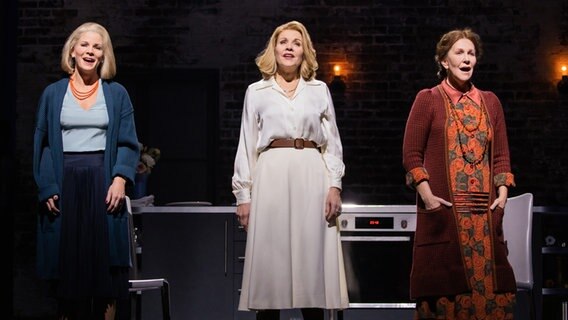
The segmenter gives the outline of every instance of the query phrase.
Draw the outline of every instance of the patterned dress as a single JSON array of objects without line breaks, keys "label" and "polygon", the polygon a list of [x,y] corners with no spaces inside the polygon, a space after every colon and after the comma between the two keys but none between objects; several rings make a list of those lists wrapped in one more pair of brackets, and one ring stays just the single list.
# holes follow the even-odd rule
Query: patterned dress
[{"label": "patterned dress", "polygon": [[493,258],[489,232],[490,228],[486,212],[490,189],[493,185],[489,157],[490,145],[492,138],[492,131],[485,108],[481,99],[472,98],[468,93],[462,94],[457,103],[453,104],[448,88],[444,85],[446,106],[448,111],[447,134],[451,191],[454,193],[454,207],[457,213],[458,230],[466,264],[466,271],[473,292],[449,296],[417,299],[415,319],[467,319],[472,320],[489,319],[493,320],[506,319],[513,319],[513,310],[515,299],[515,293],[494,293],[494,287],[492,263]]}]

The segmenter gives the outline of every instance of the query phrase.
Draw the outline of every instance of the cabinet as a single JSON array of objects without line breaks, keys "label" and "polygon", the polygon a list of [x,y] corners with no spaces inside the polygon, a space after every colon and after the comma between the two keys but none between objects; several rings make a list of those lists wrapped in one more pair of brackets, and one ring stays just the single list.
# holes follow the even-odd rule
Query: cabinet
[{"label": "cabinet", "polygon": [[542,319],[551,320],[568,320],[568,208],[548,207],[534,207],[535,227],[535,234],[539,242],[540,254],[541,258],[534,271],[541,273],[534,277],[539,280],[542,291]]},{"label": "cabinet", "polygon": [[[135,214],[144,211],[141,216],[141,244],[142,254],[140,271],[143,278],[160,277],[167,278],[170,283],[171,311],[172,319],[200,320],[205,319],[231,319],[233,315],[233,248],[232,241],[233,235],[234,207],[230,213],[216,212],[206,212],[193,207],[194,212],[183,212],[186,208],[174,208],[158,207],[156,208],[134,208]],[[159,295],[150,291],[142,295],[142,320],[161,319],[161,308]]]},{"label": "cabinet", "polygon": [[239,225],[239,223],[235,221],[234,226],[234,240],[233,244],[234,248],[234,256],[233,260],[234,264],[234,311],[234,320],[256,320],[255,312],[242,311],[238,311],[238,307],[240,296],[240,289],[242,284],[242,280],[244,265],[246,244],[246,240],[247,234],[243,227]]}]

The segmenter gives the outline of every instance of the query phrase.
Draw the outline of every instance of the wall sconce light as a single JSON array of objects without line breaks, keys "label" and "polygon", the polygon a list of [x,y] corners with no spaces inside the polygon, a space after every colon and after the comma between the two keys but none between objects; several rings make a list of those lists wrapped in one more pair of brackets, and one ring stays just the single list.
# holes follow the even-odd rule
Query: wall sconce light
[{"label": "wall sconce light", "polygon": [[333,67],[334,77],[329,86],[330,87],[330,91],[335,94],[342,94],[344,93],[346,89],[346,85],[344,81],[341,76],[341,70],[342,72],[341,65],[336,63]]},{"label": "wall sconce light", "polygon": [[335,64],[333,68],[334,72],[334,76],[340,76],[341,74],[341,66],[339,64]]},{"label": "wall sconce light", "polygon": [[567,95],[568,93],[568,82],[567,67],[568,66],[564,65],[561,67],[562,73],[562,79],[558,82],[557,87],[558,90],[560,94]]}]

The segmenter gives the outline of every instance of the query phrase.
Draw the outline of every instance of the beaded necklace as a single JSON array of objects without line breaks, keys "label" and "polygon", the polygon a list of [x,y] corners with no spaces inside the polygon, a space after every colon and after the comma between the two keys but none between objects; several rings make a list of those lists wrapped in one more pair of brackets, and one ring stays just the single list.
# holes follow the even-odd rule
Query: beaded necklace
[{"label": "beaded necklace", "polygon": [[99,85],[99,81],[97,80],[96,82],[90,90],[84,91],[80,91],[75,87],[74,82],[74,77],[72,76],[71,75],[69,84],[70,84],[71,91],[75,98],[76,98],[81,101],[85,100],[92,96],[97,90]]},{"label": "beaded necklace", "polygon": [[483,161],[487,148],[488,142],[488,138],[484,139],[483,144],[483,150],[479,157],[475,158],[474,150],[465,150],[464,144],[466,145],[462,139],[462,134],[464,137],[468,135],[472,138],[476,135],[474,132],[479,131],[480,124],[481,124],[484,118],[484,113],[481,106],[479,108],[479,115],[478,120],[475,126],[471,129],[465,124],[463,119],[459,117],[456,106],[453,103],[448,94],[444,91],[450,104],[450,110],[456,126],[459,145],[462,155],[463,159],[468,163],[473,166],[477,165]]}]

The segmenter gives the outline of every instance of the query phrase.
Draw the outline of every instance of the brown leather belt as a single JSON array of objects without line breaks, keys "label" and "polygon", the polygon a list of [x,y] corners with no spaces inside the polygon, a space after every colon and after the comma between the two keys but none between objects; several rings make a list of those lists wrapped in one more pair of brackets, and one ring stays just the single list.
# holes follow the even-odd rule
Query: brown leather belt
[{"label": "brown leather belt", "polygon": [[271,148],[280,148],[285,147],[298,149],[311,148],[317,148],[317,144],[314,141],[301,139],[302,138],[299,138],[295,139],[276,139],[271,142],[268,147]]}]

